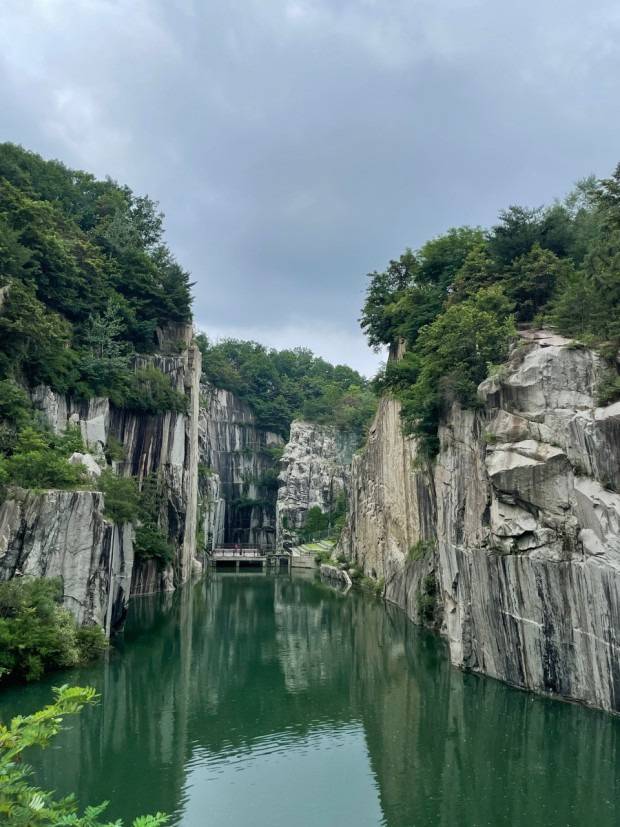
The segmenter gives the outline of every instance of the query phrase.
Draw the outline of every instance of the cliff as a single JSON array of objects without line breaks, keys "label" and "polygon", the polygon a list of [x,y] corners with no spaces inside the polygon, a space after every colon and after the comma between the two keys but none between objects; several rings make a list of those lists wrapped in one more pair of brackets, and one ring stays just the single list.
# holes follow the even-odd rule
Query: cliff
[{"label": "cliff", "polygon": [[114,526],[104,515],[104,495],[97,491],[21,493],[0,505],[0,578],[7,579],[18,573],[63,577],[64,602],[81,622],[97,622],[109,631],[123,622],[129,595],[171,589],[190,577],[197,540],[196,527],[198,488],[198,421],[200,353],[192,341],[191,326],[175,326],[160,335],[160,354],[136,358],[136,367],[154,366],[170,377],[172,386],[187,398],[187,413],[169,411],[150,415],[117,408],[106,398],[95,398],[82,402],[61,396],[43,386],[34,389],[32,397],[51,429],[61,433],[69,423],[78,424],[90,453],[104,463],[104,452],[113,440],[122,447],[122,460],[111,460],[115,471],[122,476],[135,475],[141,483],[149,473],[159,477],[158,525],[176,551],[173,562],[165,565],[154,559],[134,558],[131,526]]},{"label": "cliff", "polygon": [[275,469],[284,440],[278,435],[257,427],[254,415],[249,407],[231,392],[203,383],[200,392],[201,396],[199,420],[199,459],[201,467],[201,494],[203,502],[203,516],[207,543],[235,542],[275,546],[275,508],[277,481]]},{"label": "cliff", "polygon": [[349,491],[350,467],[353,454],[359,443],[357,435],[339,430],[332,426],[302,421],[292,421],[290,437],[282,455],[276,510],[278,546],[298,542],[298,531],[303,527],[308,511],[315,506],[325,513],[333,510],[341,493]]},{"label": "cliff", "polygon": [[402,437],[398,402],[383,399],[365,450],[353,463],[350,515],[341,542],[342,550],[369,575],[385,579],[385,597],[403,607],[412,619],[438,625],[448,640],[452,663],[530,690],[553,693],[620,713],[620,673],[617,660],[620,632],[620,450],[620,403],[597,408],[596,392],[604,367],[595,352],[539,331],[520,344],[500,373],[479,386],[482,407],[473,413],[454,405],[440,428],[440,452],[434,464],[426,467],[417,459],[415,441]]}]

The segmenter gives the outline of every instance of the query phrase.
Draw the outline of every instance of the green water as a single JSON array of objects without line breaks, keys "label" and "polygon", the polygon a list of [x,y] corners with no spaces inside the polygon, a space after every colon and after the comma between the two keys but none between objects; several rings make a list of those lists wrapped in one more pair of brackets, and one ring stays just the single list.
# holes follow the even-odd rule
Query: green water
[{"label": "green water", "polygon": [[0,694],[0,717],[36,709],[48,700],[51,686],[62,681],[94,685],[103,696],[99,707],[85,711],[35,764],[39,784],[64,794],[75,790],[81,803],[112,799],[109,816],[130,818],[141,812],[163,810],[173,814],[172,824],[229,827],[423,827],[427,825],[541,827],[619,825],[616,782],[620,769],[620,719],[514,690],[495,682],[451,669],[443,641],[414,627],[399,610],[361,594],[344,597],[311,579],[301,577],[221,574],[174,594],[135,601],[123,638],[102,664]]}]

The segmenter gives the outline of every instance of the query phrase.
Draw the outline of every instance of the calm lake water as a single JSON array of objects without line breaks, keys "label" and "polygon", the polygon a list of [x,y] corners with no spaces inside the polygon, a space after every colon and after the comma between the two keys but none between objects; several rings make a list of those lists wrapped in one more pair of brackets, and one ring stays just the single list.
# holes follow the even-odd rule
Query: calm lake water
[{"label": "calm lake water", "polygon": [[594,827],[619,824],[620,720],[575,706],[519,692],[489,679],[464,674],[450,667],[444,642],[412,625],[399,610],[362,594],[343,596],[304,576],[218,575],[173,594],[134,601],[124,635],[105,660],[91,668],[57,674],[41,683],[0,693],[0,719],[32,711],[50,700],[50,687],[63,682],[96,686],[102,703],[70,720],[71,727],[45,752],[32,757],[39,783],[62,794],[75,791],[82,805],[110,799],[109,817],[129,819],[140,813],[162,810],[172,814],[172,824],[199,827],[424,827],[428,826]]}]

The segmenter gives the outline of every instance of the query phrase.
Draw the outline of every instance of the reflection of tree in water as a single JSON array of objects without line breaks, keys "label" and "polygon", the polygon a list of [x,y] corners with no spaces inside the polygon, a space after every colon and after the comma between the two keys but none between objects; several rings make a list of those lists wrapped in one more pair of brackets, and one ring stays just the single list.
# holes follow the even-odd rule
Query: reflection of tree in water
[{"label": "reflection of tree in water", "polygon": [[[62,792],[78,788],[84,802],[113,797],[112,816],[157,810],[175,811],[182,805],[186,765],[201,750],[212,756],[243,752],[265,736],[300,737],[321,725],[337,726],[355,720],[362,722],[386,820],[390,827],[417,825],[611,825],[620,722],[603,715],[519,693],[491,680],[465,675],[450,668],[442,642],[412,626],[399,610],[356,593],[345,597],[305,578],[220,576],[174,594],[136,601],[119,653],[111,653],[106,665],[67,674],[71,682],[94,684],[102,694],[102,705],[85,713],[62,738],[59,751],[46,754],[39,781]],[[58,676],[43,685],[4,695],[5,709],[25,711],[45,703]]]}]

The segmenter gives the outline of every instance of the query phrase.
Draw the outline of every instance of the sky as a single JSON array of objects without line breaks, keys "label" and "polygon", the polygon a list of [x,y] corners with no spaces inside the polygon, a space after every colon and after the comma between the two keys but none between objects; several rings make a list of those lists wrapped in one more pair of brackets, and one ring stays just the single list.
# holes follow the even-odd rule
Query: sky
[{"label": "sky", "polygon": [[167,243],[195,281],[195,323],[213,339],[229,336],[254,339],[275,348],[305,346],[333,362],[344,362],[371,376],[381,358],[367,347],[357,324],[370,270],[383,269],[390,259],[457,224],[492,226],[499,210],[513,203],[536,206],[564,195],[579,177],[609,174],[620,159],[620,4],[615,0],[204,0],[0,0],[0,140],[9,140],[102,177],[107,175],[158,201],[166,216]]}]

